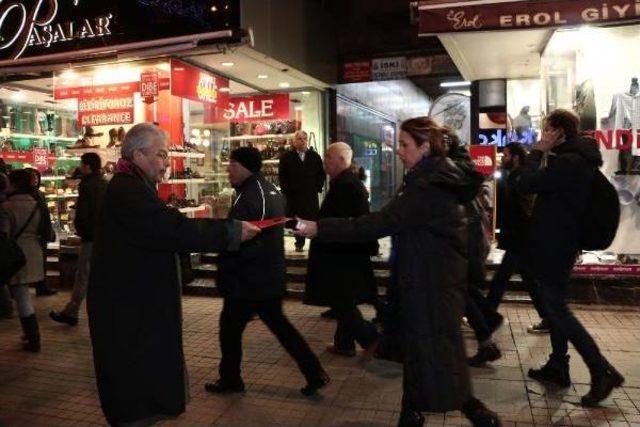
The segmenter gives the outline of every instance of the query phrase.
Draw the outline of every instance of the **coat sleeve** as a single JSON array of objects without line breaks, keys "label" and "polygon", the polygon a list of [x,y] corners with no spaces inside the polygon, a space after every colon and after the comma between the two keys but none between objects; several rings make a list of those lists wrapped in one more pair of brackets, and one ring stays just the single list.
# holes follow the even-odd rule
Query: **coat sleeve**
[{"label": "coat sleeve", "polygon": [[74,224],[77,234],[81,237],[85,237],[89,235],[90,228],[90,208],[92,204],[91,198],[92,196],[92,192],[88,190],[85,183],[81,182],[79,186],[79,195],[77,200]]},{"label": "coat sleeve", "polygon": [[525,160],[517,187],[521,191],[526,194],[536,194],[562,192],[576,187],[579,183],[580,175],[576,170],[568,155],[558,156],[555,160],[545,167],[541,167],[543,153],[538,150],[532,150]]},{"label": "coat sleeve", "polygon": [[318,221],[318,238],[322,241],[345,242],[366,242],[399,233],[404,230],[415,227],[427,227],[438,224],[442,219],[446,220],[446,210],[441,208],[436,198],[429,208],[425,210],[425,199],[430,199],[429,195],[419,189],[411,189],[400,193],[380,211],[367,214],[354,218],[326,218]]},{"label": "coat sleeve", "polygon": [[241,222],[232,220],[194,219],[187,218],[178,211],[168,207],[143,187],[131,187],[122,197],[115,208],[106,212],[115,216],[113,220],[123,228],[125,238],[130,239],[130,244],[150,250],[156,250],[178,252],[219,252],[223,250],[236,250],[240,247],[241,233]]},{"label": "coat sleeve", "polygon": [[290,188],[289,183],[288,158],[288,154],[286,151],[281,157],[278,166],[278,172],[280,188],[283,194],[287,194]]},{"label": "coat sleeve", "polygon": [[318,193],[322,193],[326,180],[326,174],[321,157],[317,153],[313,152],[315,156],[316,162],[316,189]]}]

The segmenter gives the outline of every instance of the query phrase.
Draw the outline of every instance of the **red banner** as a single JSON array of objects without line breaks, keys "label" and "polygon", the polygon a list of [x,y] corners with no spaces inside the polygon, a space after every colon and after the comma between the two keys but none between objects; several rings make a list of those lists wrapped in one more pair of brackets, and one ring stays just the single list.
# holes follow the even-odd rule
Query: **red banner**
[{"label": "red banner", "polygon": [[159,81],[158,72],[153,71],[151,72],[145,72],[141,73],[140,82],[140,93],[143,98],[155,97],[159,95]]},{"label": "red banner", "polygon": [[640,265],[620,265],[614,264],[610,265],[590,264],[583,264],[574,266],[573,271],[574,275],[603,276],[640,276]]},{"label": "red banner", "polygon": [[367,82],[371,80],[371,61],[360,61],[358,62],[352,62],[343,64],[343,82],[346,83]]},{"label": "red banner", "polygon": [[496,169],[496,146],[492,145],[471,145],[469,149],[471,157],[475,165],[476,170],[486,176],[490,176],[493,175]]},{"label": "red banner", "polygon": [[274,120],[288,120],[290,115],[290,103],[289,94],[274,94],[270,95],[265,95],[230,98],[223,114],[225,120],[236,122],[269,121]]},{"label": "red banner", "polygon": [[[16,163],[14,162],[23,163],[34,163],[34,151],[0,151],[0,157],[4,160],[9,163]],[[47,151],[47,164],[51,164],[56,161],[57,157],[53,154]]]},{"label": "red banner", "polygon": [[[90,86],[72,87],[59,87],[54,89],[54,99],[68,99],[101,96],[128,96],[141,91],[141,82],[128,82],[115,84]],[[170,80],[167,78],[162,78],[158,80],[158,90],[168,90],[170,87]]]},{"label": "red banner", "polygon": [[221,87],[228,90],[229,84],[229,80],[218,76],[190,65],[172,58],[171,63],[171,93],[172,95],[203,103],[225,105],[227,98],[225,94],[220,92]]},{"label": "red banner", "polygon": [[78,99],[78,121],[81,126],[94,126],[124,124],[132,124],[134,121],[134,108],[133,95],[112,96],[86,97]]},{"label": "red banner", "polygon": [[48,157],[50,152],[44,148],[33,148],[33,165],[37,170],[41,172],[47,169],[49,165]]},{"label": "red banner", "polygon": [[421,2],[418,7],[419,11],[419,33],[423,36],[437,33],[539,28],[550,27],[573,26],[611,22],[640,20],[640,3],[633,0],[587,0],[575,1],[553,0],[543,1],[522,1],[487,3],[465,6],[444,6],[427,2]]}]

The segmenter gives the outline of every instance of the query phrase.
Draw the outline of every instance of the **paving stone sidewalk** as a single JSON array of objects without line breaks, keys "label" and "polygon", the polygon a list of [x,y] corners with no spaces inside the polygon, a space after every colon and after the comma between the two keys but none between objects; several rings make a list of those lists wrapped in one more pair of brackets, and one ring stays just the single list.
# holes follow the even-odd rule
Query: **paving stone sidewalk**
[{"label": "paving stone sidewalk", "polygon": [[[347,427],[370,426],[396,426],[401,396],[401,370],[399,365],[376,361],[364,366],[355,359],[347,359],[325,353],[324,349],[331,339],[335,323],[320,319],[321,308],[305,306],[296,301],[286,302],[286,312],[319,355],[333,382],[316,398],[307,399],[298,392],[304,381],[295,365],[260,321],[251,322],[244,335],[243,375],[247,386],[247,394],[227,397],[213,396],[203,390],[204,382],[216,379],[220,355],[217,337],[222,300],[203,297],[184,297],[184,343],[190,377],[191,400],[185,413],[176,420],[161,424],[168,426],[228,426],[247,427],[278,426],[324,426]],[[526,379],[526,369],[544,362],[549,351],[548,336],[527,334],[526,326],[537,320],[531,306],[512,304],[501,307],[509,322],[496,335],[504,357],[490,367],[472,370],[477,395],[502,416],[505,426],[640,426],[640,310],[631,308],[601,307],[576,307],[576,312],[593,334],[606,355],[626,377],[627,382],[597,409],[584,409],[577,403],[588,388],[588,371],[573,350],[571,363],[573,386],[567,390],[546,389],[537,383]],[[56,324],[47,317],[48,310],[61,308],[70,295],[63,293],[53,297],[34,298],[43,336],[43,352],[35,356],[18,350],[21,332],[17,318],[0,321],[0,426],[82,426],[105,425],[95,388],[91,350],[85,314],[77,328]],[[460,413],[428,415],[427,426],[468,425]],[[472,335],[467,331],[469,353],[476,350]],[[365,316],[372,317],[370,307],[364,307]]]}]

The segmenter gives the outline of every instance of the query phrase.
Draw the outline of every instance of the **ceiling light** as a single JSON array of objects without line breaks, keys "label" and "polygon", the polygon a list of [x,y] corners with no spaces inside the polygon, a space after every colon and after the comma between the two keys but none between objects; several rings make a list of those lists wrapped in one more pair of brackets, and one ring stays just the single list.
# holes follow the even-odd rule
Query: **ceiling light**
[{"label": "ceiling light", "polygon": [[230,92],[230,88],[228,87],[222,87],[218,89],[220,90],[218,91],[223,92]]},{"label": "ceiling light", "polygon": [[235,65],[233,62],[222,62],[221,65],[225,67],[231,67]]},{"label": "ceiling light", "polygon": [[77,78],[77,74],[74,70],[68,69],[61,73],[60,77],[65,80],[72,80],[76,78]]},{"label": "ceiling light", "polygon": [[302,111],[303,109],[303,107],[301,106],[295,106],[294,109],[296,111]]},{"label": "ceiling light", "polygon": [[256,78],[261,79],[267,79],[269,76],[266,74],[260,74],[256,76],[258,77]]},{"label": "ceiling light", "polygon": [[302,91],[302,93],[301,91],[302,95],[306,96],[310,95],[310,92],[308,91]]},{"label": "ceiling light", "polygon": [[290,83],[286,82],[280,82],[279,85],[280,88],[288,88],[290,87]]},{"label": "ceiling light", "polygon": [[466,81],[454,81],[450,82],[442,82],[439,86],[445,88],[452,87],[463,87],[470,86],[472,82]]},{"label": "ceiling light", "polygon": [[216,12],[218,10],[216,6],[212,6],[210,10],[213,12]]},{"label": "ceiling light", "polygon": [[21,91],[16,91],[18,92],[13,93],[12,98],[13,100],[20,101],[25,99],[26,98],[25,93]]}]

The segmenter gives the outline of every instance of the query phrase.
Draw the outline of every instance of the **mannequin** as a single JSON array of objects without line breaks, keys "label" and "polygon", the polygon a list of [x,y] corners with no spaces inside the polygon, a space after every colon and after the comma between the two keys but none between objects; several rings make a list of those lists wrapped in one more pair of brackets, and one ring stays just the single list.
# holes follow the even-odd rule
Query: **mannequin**
[{"label": "mannequin", "polygon": [[[635,136],[637,130],[640,129],[640,87],[637,77],[633,77],[628,92],[617,93],[613,97],[612,104],[609,116],[609,121],[612,130],[625,129],[630,129]],[[628,173],[640,169],[640,151],[637,146],[637,141],[633,140],[631,151],[620,151],[619,157],[620,167],[620,171]]]}]

